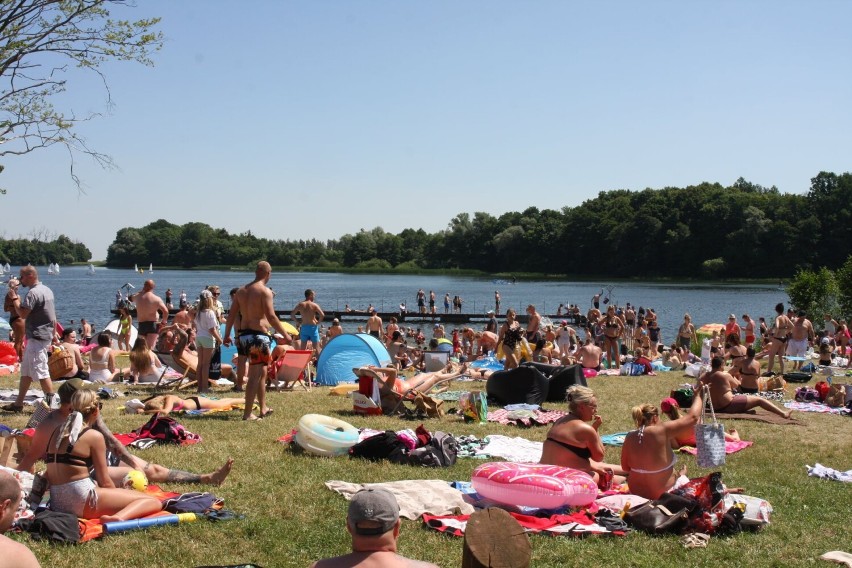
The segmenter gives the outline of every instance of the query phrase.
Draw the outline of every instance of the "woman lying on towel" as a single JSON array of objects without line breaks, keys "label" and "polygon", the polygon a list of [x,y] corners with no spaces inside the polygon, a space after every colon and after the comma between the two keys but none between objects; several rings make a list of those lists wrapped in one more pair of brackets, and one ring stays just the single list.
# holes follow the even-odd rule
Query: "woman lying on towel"
[{"label": "woman lying on towel", "polygon": [[457,378],[467,373],[467,364],[461,365],[450,362],[442,371],[434,372],[421,372],[406,380],[398,380],[398,370],[393,367],[377,367],[369,366],[352,369],[356,376],[372,376],[381,383],[380,392],[385,395],[394,392],[401,394],[405,394],[413,390],[427,392],[437,384]]},{"label": "woman lying on towel", "polygon": [[201,396],[190,397],[183,399],[174,395],[162,395],[155,396],[144,401],[144,409],[137,409],[137,413],[161,413],[168,414],[171,412],[176,412],[194,410],[231,410],[234,406],[245,404],[244,398],[234,398],[212,399]]},{"label": "woman lying on towel", "polygon": [[661,421],[658,409],[654,405],[648,404],[634,407],[632,413],[637,429],[626,435],[622,451],[621,463],[623,469],[629,473],[629,485],[631,493],[650,499],[656,499],[673,487],[679,476],[685,474],[685,468],[677,473],[675,467],[677,459],[672,450],[677,445],[677,440],[692,436],[694,441],[694,428],[700,417],[703,401],[699,390],[687,414],[666,422]]},{"label": "woman lying on towel", "polygon": [[[48,452],[45,457],[47,476],[50,486],[50,509],[73,514],[80,518],[99,519],[104,523],[139,518],[161,511],[162,505],[158,499],[133,490],[116,488],[109,475],[106,457],[106,444],[103,434],[92,428],[99,416],[102,404],[94,390],[77,390],[71,400],[71,412],[65,423],[54,431],[48,443]],[[90,479],[89,470],[93,466],[97,485]]]},{"label": "woman lying on towel", "polygon": [[[672,398],[666,398],[661,401],[660,409],[670,420],[675,421],[680,419],[684,416],[676,400]],[[678,434],[672,440],[672,447],[675,449],[685,446],[696,447],[694,428],[690,428]],[[741,439],[735,429],[724,432],[726,442],[740,441]]]},{"label": "woman lying on towel", "polygon": [[598,430],[603,421],[597,413],[597,400],[593,391],[586,387],[575,385],[568,389],[566,397],[569,407],[569,413],[554,424],[549,431],[544,443],[540,463],[571,468],[583,471],[593,476],[596,482],[600,482],[601,477],[607,474],[606,470],[611,469],[617,476],[613,479],[621,484],[624,480],[625,473],[619,465],[603,463],[604,449]]}]

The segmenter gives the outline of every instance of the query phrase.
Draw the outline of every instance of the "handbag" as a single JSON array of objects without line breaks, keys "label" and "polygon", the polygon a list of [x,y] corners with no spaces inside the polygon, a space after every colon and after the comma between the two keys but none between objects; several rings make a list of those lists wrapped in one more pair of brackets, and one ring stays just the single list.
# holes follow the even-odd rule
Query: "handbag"
[{"label": "handbag", "polygon": [[[705,385],[704,395],[706,402],[702,409],[699,422],[695,427],[695,432],[697,455],[697,463],[699,467],[707,468],[725,465],[725,449],[724,426],[717,421],[709,392],[709,388]],[[706,406],[710,407],[712,418],[712,423],[706,423]]]},{"label": "handbag", "polygon": [[689,520],[690,503],[695,501],[672,495],[678,500],[667,498],[669,494],[665,494],[658,500],[653,500],[632,508],[627,511],[624,516],[625,521],[635,529],[652,534],[676,534],[681,532],[687,527]]},{"label": "handbag", "polygon": [[51,379],[57,379],[62,378],[69,374],[74,369],[74,356],[66,349],[60,347],[53,350],[48,359],[48,363],[49,375]]}]

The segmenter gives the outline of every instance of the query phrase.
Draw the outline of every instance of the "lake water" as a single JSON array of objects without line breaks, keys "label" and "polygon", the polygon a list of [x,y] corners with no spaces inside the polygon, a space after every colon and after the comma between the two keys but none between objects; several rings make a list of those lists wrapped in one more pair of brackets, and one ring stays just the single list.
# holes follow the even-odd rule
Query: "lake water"
[{"label": "lake water", "polygon": [[[775,303],[789,301],[787,294],[776,286],[755,284],[721,285],[627,282],[623,283],[554,281],[525,281],[514,284],[483,278],[426,275],[360,275],[328,273],[273,273],[269,286],[276,291],[275,309],[288,311],[304,297],[304,290],[309,287],[317,293],[316,301],[326,310],[343,310],[346,303],[354,310],[365,310],[371,302],[380,311],[396,311],[403,300],[410,311],[416,310],[416,293],[419,288],[436,293],[438,310],[443,311],[443,294],[460,295],[464,301],[463,312],[481,313],[494,308],[494,291],[499,290],[502,297],[501,312],[512,306],[521,314],[528,304],[534,304],[541,314],[555,314],[559,304],[578,303],[584,312],[590,305],[592,296],[604,288],[605,297],[609,288],[611,301],[621,305],[630,302],[636,306],[652,307],[657,312],[665,341],[670,342],[686,311],[690,313],[697,328],[706,323],[724,323],[731,312],[739,316],[748,312],[754,319],[773,316]],[[171,288],[175,306],[182,289],[193,300],[206,285],[216,284],[221,287],[226,308],[228,290],[252,281],[253,274],[248,272],[156,270],[151,274],[140,274],[128,269],[97,268],[94,275],[89,275],[86,267],[62,267],[60,275],[47,275],[44,267],[39,269],[41,280],[55,292],[58,319],[64,326],[85,316],[99,330],[112,319],[110,311],[114,304],[116,291],[127,282],[139,289],[146,278],[155,279],[157,293],[163,298],[167,288]],[[13,267],[12,274],[18,274],[18,267]]]}]

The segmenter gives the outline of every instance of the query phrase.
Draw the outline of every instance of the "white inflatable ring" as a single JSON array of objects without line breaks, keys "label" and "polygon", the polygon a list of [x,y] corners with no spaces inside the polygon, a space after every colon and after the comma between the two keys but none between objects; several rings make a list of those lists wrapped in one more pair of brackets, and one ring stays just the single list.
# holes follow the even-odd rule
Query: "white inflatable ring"
[{"label": "white inflatable ring", "polygon": [[478,466],[472,474],[472,484],[477,493],[484,497],[502,504],[515,505],[551,509],[565,506],[582,507],[590,505],[597,497],[598,489],[592,477],[587,473],[574,469],[551,465],[510,463],[511,462],[492,462]]},{"label": "white inflatable ring", "polygon": [[297,432],[295,438],[296,443],[305,450],[316,455],[331,457],[345,454],[351,446],[355,445],[359,439],[359,433],[357,429],[348,423],[332,417],[318,414],[308,414],[301,417],[297,425]]}]

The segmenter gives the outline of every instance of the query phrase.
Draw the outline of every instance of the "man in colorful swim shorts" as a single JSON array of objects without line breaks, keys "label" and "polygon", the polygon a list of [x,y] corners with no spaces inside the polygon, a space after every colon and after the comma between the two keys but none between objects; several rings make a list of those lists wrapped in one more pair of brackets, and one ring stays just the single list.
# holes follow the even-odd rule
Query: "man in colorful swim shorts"
[{"label": "man in colorful swim shorts", "polygon": [[792,410],[785,411],[778,407],[768,400],[758,396],[738,394],[734,395],[733,390],[740,386],[740,381],[724,370],[724,361],[722,357],[716,356],[711,361],[711,371],[701,376],[696,386],[697,390],[708,384],[710,391],[710,398],[716,413],[742,413],[755,407],[759,407],[785,418],[790,418]]},{"label": "man in colorful swim shorts", "polygon": [[291,313],[291,319],[298,323],[296,316],[297,313],[301,315],[301,324],[299,328],[299,336],[300,342],[299,349],[306,349],[309,341],[314,354],[318,356],[320,348],[319,323],[323,320],[325,313],[315,301],[315,292],[309,288],[305,292],[305,300],[297,304]]},{"label": "man in colorful swim shorts", "polygon": [[[267,366],[271,359],[272,339],[268,331],[270,326],[283,337],[283,342],[290,343],[292,339],[277,316],[273,306],[273,293],[267,286],[271,273],[271,267],[268,262],[262,261],[257,264],[254,281],[238,289],[233,299],[226,324],[223,343],[226,347],[231,344],[231,331],[235,322],[239,318],[241,329],[237,331],[238,354],[248,357],[249,368],[245,394],[246,407],[243,420],[258,420],[271,414],[273,410],[265,405]],[[251,413],[256,398],[262,413],[259,417]]]}]

